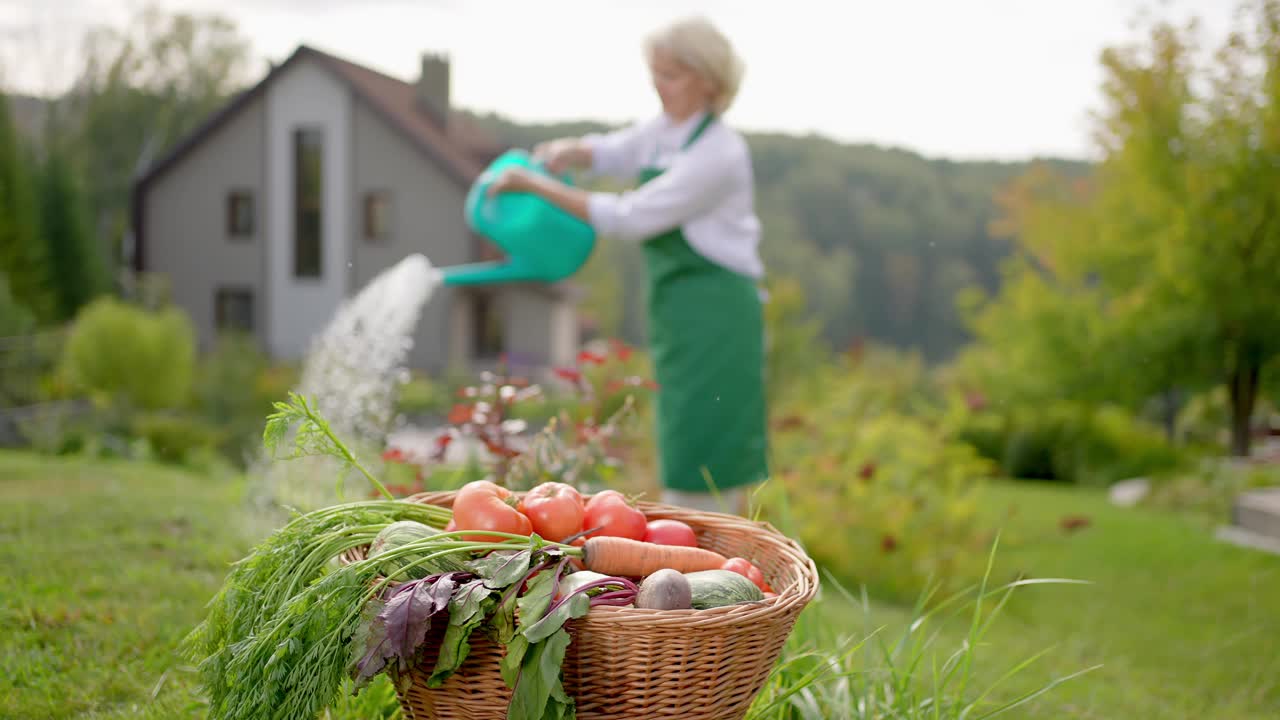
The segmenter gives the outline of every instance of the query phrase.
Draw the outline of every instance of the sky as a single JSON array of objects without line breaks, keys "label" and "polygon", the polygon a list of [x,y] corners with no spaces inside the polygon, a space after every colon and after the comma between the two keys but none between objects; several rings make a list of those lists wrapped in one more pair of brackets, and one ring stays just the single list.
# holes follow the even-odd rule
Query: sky
[{"label": "sky", "polygon": [[[1094,157],[1089,113],[1100,108],[1100,54],[1105,47],[1141,38],[1131,22],[1143,12],[1178,21],[1199,16],[1210,33],[1223,33],[1232,19],[1232,0],[627,0],[151,0],[165,9],[220,13],[234,20],[251,45],[260,74],[304,43],[412,82],[423,52],[445,52],[451,57],[454,104],[472,110],[497,112],[521,122],[590,119],[618,124],[650,115],[658,111],[640,49],[644,34],[670,20],[694,12],[708,16],[729,36],[747,65],[742,89],[727,119],[741,130],[820,134],[839,140],[902,147],[930,156],[960,159],[1020,159],[1036,156]],[[47,95],[65,88],[80,65],[78,38],[90,25],[124,24],[143,3],[136,0],[0,0],[0,80],[8,90]]]}]

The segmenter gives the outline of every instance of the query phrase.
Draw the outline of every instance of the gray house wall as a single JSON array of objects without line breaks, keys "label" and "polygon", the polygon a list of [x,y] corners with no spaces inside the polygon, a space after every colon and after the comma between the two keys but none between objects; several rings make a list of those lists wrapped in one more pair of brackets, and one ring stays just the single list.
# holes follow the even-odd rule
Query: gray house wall
[{"label": "gray house wall", "polygon": [[[356,96],[353,111],[353,165],[352,218],[353,257],[350,288],[356,293],[382,271],[414,252],[423,253],[437,268],[474,261],[474,243],[463,214],[466,191]],[[489,359],[475,357],[475,297],[479,292],[494,295],[493,308],[502,318],[504,344],[512,358],[540,366],[565,363],[576,342],[564,333],[564,323],[574,323],[569,305],[543,287],[506,286],[482,289],[439,288],[423,308],[409,360],[411,367],[437,373]],[[388,192],[391,199],[390,234],[385,240],[367,240],[364,235],[364,197],[374,191]]]},{"label": "gray house wall", "polygon": [[[413,253],[423,253],[437,268],[475,261],[476,242],[466,226],[463,210],[467,189],[356,93],[347,91],[327,69],[308,61],[293,66],[263,93],[245,103],[147,184],[140,205],[146,238],[143,259],[145,270],[167,276],[172,301],[189,313],[203,350],[216,338],[215,297],[219,288],[249,290],[253,299],[253,331],[261,347],[276,355],[293,356],[309,332],[318,331],[337,308],[338,293],[353,296],[381,272]],[[572,302],[547,287],[518,285],[483,288],[438,288],[422,310],[408,365],[434,374],[455,369],[470,371],[492,358],[477,358],[477,295],[492,295],[491,307],[501,318],[503,347],[511,358],[536,366],[570,363],[577,348],[576,318]],[[291,281],[292,207],[291,129],[300,122],[325,126],[325,288]],[[376,191],[390,193],[390,235],[383,240],[364,237],[365,194]],[[232,191],[247,191],[254,200],[253,234],[247,238],[233,238],[228,234],[227,201]]]},{"label": "gray house wall", "polygon": [[[356,97],[353,112],[353,208],[351,288],[356,293],[380,272],[415,252],[423,253],[435,267],[464,263],[471,259],[471,245],[462,210],[466,192],[438,166]],[[424,306],[409,360],[412,367],[439,373],[449,367],[450,309],[454,303],[465,301],[453,288],[440,288]],[[375,191],[389,192],[391,216],[389,237],[384,240],[367,240],[363,230],[365,194]]]},{"label": "gray house wall", "polygon": [[502,289],[505,322],[505,343],[518,360],[535,367],[566,365],[572,362],[571,352],[576,349],[576,338],[567,338],[565,323],[574,323],[570,303],[554,296],[547,288],[528,285],[513,285]]},{"label": "gray house wall", "polygon": [[[146,269],[167,275],[172,301],[189,312],[201,347],[206,349],[215,338],[215,294],[219,287],[249,289],[253,294],[253,332],[261,344],[266,341],[265,244],[267,235],[264,163],[265,105],[261,98],[254,100],[192,150],[181,162],[172,166],[149,187],[143,209],[149,242],[146,248]],[[230,238],[227,225],[227,197],[232,190],[247,190],[252,194],[255,213],[252,237]]]}]

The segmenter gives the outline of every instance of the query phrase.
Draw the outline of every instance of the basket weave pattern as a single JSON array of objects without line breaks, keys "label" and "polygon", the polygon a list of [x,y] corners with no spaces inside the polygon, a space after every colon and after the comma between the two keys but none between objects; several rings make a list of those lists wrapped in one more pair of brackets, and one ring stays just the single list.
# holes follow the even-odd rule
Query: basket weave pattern
[{"label": "basket weave pattern", "polygon": [[[744,716],[775,663],[799,613],[817,592],[818,578],[814,564],[796,543],[769,525],[734,516],[642,502],[638,505],[650,519],[669,518],[688,523],[697,533],[700,546],[726,555],[749,558],[759,567],[779,596],[762,601],[706,610],[658,610],[601,606],[567,626],[572,638],[563,666],[565,691],[574,699],[581,720],[675,718],[690,720],[737,720]],[[422,647],[422,666],[411,671],[412,684],[400,697],[405,716],[411,720],[503,720],[511,694],[498,671],[504,648],[482,632],[472,633],[469,655],[460,669],[437,690],[425,686],[439,649],[444,624],[435,624]],[[408,500],[450,507],[454,496],[450,491],[414,494]],[[348,562],[365,557],[361,548],[342,556]]]}]

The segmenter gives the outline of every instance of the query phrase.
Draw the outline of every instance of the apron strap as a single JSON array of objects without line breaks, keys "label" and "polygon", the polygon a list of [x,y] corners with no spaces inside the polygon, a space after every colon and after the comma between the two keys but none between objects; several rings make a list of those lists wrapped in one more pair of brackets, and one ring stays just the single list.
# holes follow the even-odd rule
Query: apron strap
[{"label": "apron strap", "polygon": [[684,150],[690,147],[716,119],[714,113],[708,112],[694,130],[684,144],[680,150]]}]

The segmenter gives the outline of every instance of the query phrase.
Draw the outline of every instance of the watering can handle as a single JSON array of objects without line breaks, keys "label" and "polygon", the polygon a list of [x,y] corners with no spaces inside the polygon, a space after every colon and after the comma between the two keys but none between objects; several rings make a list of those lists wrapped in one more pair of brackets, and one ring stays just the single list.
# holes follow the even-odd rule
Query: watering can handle
[{"label": "watering can handle", "polygon": [[[573,180],[572,175],[568,172],[562,173],[558,176],[550,172],[544,160],[536,157],[530,153],[528,154],[529,164],[531,168],[548,176],[555,177],[565,184],[573,185]],[[497,177],[497,173],[493,170],[488,170],[480,177],[479,181],[486,185],[494,181]]]},{"label": "watering can handle", "polygon": [[558,175],[551,172],[547,166],[546,161],[530,154],[530,163],[533,168],[551,177],[555,177],[565,184],[573,184],[572,174],[567,171]]}]

